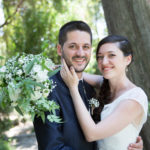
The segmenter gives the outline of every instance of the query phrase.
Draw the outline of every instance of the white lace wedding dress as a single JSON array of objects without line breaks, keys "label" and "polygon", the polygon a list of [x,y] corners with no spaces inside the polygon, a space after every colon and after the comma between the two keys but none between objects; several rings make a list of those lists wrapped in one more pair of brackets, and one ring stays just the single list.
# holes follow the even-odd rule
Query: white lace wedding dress
[{"label": "white lace wedding dress", "polygon": [[136,141],[136,137],[138,136],[141,129],[147,118],[148,104],[148,102],[147,97],[145,93],[141,88],[137,87],[134,88],[124,93],[111,103],[106,105],[105,106],[101,114],[101,120],[102,120],[112,113],[112,112],[117,106],[120,102],[125,100],[130,99],[137,101],[143,108],[144,112],[144,114],[140,123],[138,124],[140,125],[130,124],[125,128],[118,133],[110,137],[97,141],[98,146],[98,150],[126,150],[130,143],[134,143]]}]

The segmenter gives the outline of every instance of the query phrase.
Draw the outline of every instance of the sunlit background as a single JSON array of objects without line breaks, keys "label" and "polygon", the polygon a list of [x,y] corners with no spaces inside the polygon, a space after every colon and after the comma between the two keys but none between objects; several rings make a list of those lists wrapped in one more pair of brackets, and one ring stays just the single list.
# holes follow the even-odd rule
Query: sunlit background
[{"label": "sunlit background", "polygon": [[[82,20],[88,23],[92,29],[93,35],[93,53],[90,64],[86,70],[92,73],[98,72],[96,67],[92,66],[96,66],[95,55],[94,55],[97,42],[102,38],[107,35],[107,30],[105,21],[104,14],[100,0],[93,1],[89,0],[79,1],[81,0],[73,1],[69,0],[63,1],[55,0],[57,1],[52,1],[48,0],[44,1],[37,0],[31,1],[23,1],[15,0],[7,1],[9,0],[4,1],[0,0],[0,25],[6,24],[0,28],[0,39],[1,43],[0,48],[0,55],[5,57],[6,59],[15,54],[23,52],[36,54],[40,53],[44,51],[47,55],[49,57],[57,64],[59,64],[60,60],[57,55],[56,51],[57,37],[59,29],[63,24],[69,21],[74,20]],[[4,63],[4,61],[0,63]]]}]

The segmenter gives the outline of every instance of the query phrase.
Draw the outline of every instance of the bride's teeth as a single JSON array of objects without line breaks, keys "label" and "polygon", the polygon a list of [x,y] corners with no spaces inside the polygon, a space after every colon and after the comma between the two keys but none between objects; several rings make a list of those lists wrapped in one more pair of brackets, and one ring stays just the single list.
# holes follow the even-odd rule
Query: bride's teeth
[{"label": "bride's teeth", "polygon": [[110,70],[112,68],[104,68],[104,70]]}]

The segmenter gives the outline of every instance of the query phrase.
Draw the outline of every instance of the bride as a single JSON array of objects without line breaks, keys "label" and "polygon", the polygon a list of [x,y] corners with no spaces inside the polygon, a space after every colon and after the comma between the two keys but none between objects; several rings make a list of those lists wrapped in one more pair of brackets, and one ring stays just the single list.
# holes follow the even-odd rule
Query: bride
[{"label": "bride", "polygon": [[131,46],[129,42],[125,37],[113,35],[110,35],[105,38],[99,42],[97,49],[96,56],[99,70],[102,74],[102,76],[91,75],[84,73],[83,78],[87,81],[92,85],[95,86],[98,84],[100,85],[100,91],[98,99],[101,105],[102,103],[104,106],[101,113],[101,121],[96,124],[91,117],[82,100],[78,91],[78,84],[79,80],[75,71],[73,67],[68,68],[64,60],[63,61],[63,66],[61,71],[61,75],[64,81],[68,87],[70,91],[73,101],[76,112],[79,122],[84,134],[87,141],[98,141],[99,150],[127,150],[129,144],[135,142],[138,135],[143,125],[146,121],[147,117],[148,103],[147,97],[144,91],[129,80],[126,74],[126,71],[132,60],[133,55],[131,50]]}]

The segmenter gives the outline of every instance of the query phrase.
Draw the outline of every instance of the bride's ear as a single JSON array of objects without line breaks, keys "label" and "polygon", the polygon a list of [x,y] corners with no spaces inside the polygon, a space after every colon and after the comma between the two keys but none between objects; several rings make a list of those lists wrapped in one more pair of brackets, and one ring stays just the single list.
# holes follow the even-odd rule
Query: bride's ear
[{"label": "bride's ear", "polygon": [[57,44],[57,54],[60,56],[62,56],[62,49],[60,44]]},{"label": "bride's ear", "polygon": [[127,67],[132,61],[132,55],[130,55],[126,57],[126,59]]}]

